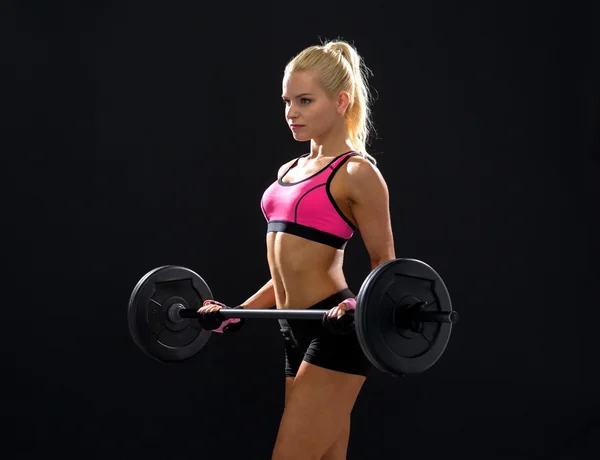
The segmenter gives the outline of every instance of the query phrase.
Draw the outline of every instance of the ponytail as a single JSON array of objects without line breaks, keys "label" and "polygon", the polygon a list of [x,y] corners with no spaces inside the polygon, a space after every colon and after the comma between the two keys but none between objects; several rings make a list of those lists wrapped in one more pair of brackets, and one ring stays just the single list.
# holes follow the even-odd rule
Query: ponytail
[{"label": "ponytail", "polygon": [[362,58],[354,47],[344,41],[333,41],[326,44],[325,48],[339,53],[350,66],[352,76],[351,101],[346,114],[346,120],[350,139],[358,152],[374,164],[376,164],[376,160],[367,152],[367,146],[371,132],[373,128],[371,116],[371,105],[372,99],[367,80],[372,73],[366,66]]}]

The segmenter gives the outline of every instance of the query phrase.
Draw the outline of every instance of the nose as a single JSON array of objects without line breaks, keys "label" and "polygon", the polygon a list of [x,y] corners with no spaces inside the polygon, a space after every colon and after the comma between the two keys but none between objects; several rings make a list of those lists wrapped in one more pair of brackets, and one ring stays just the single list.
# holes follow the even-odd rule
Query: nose
[{"label": "nose", "polygon": [[291,103],[287,106],[286,111],[286,117],[290,122],[293,121],[298,118],[298,112],[295,104]]}]

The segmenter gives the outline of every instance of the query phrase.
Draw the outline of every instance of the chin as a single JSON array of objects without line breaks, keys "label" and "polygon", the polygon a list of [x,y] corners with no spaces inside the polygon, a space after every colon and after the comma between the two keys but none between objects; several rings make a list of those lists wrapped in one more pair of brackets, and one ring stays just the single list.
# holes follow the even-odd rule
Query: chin
[{"label": "chin", "polygon": [[293,136],[295,140],[299,142],[303,142],[310,141],[311,139],[310,137],[303,133],[304,134],[297,133],[293,133]]}]

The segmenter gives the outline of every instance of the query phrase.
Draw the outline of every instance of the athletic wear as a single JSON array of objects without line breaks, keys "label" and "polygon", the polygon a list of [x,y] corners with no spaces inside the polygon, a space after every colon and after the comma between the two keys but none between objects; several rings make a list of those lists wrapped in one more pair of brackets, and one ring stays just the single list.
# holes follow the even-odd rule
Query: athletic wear
[{"label": "athletic wear", "polygon": [[[284,339],[285,357],[285,375],[291,377],[295,377],[303,360],[320,367],[346,373],[366,376],[373,366],[364,354],[358,340],[355,330],[346,335],[338,335],[326,330],[321,321],[297,319],[279,320],[281,333]],[[345,289],[308,308],[320,310],[328,310],[336,306],[344,300],[350,297],[356,297],[349,289]]]},{"label": "athletic wear", "polygon": [[297,165],[299,159],[309,154],[302,155],[286,170],[284,174],[268,187],[264,193],[261,202],[261,207],[267,223],[267,232],[282,232],[295,235],[340,249],[344,248],[347,242],[352,236],[356,228],[344,215],[335,202],[330,191],[330,184],[335,174],[349,158],[359,154],[353,151],[349,151],[336,157],[327,165],[316,173],[301,181],[292,183],[284,183],[283,179],[291,169]]},{"label": "athletic wear", "polygon": [[[237,332],[245,323],[245,319],[235,318],[225,318],[220,312],[220,310],[204,313],[199,313],[198,320],[203,329],[218,333],[229,332]],[[203,306],[210,304],[218,305],[222,307],[221,309],[227,309],[232,308],[214,300],[205,300]],[[237,306],[233,309],[242,308],[241,306]]]},{"label": "athletic wear", "polygon": [[[261,202],[261,207],[267,223],[267,232],[281,232],[295,235],[342,250],[357,228],[347,219],[335,202],[330,189],[332,179],[338,170],[357,152],[349,151],[334,158],[322,169],[304,180],[291,183],[282,182],[289,171],[297,165],[300,158],[307,157],[308,153],[296,159],[283,175],[268,187],[264,193]],[[279,321],[285,344],[286,376],[295,377],[300,365],[303,360],[317,366],[351,374],[366,375],[373,366],[363,353],[354,330],[345,335],[339,335],[327,330],[322,321],[292,319]],[[328,311],[346,299],[356,297],[349,289],[345,289],[308,308]]]},{"label": "athletic wear", "polygon": [[327,315],[324,315],[322,321],[323,326],[329,331],[335,334],[339,334],[343,335],[351,333],[354,331],[354,316],[353,314],[356,308],[356,298],[348,298],[340,302],[346,306],[346,311],[339,319],[337,316],[331,317]]}]

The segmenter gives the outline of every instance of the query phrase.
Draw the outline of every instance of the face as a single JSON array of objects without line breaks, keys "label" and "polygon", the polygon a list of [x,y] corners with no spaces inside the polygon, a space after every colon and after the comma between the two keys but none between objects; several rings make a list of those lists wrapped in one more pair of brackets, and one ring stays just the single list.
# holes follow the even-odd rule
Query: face
[{"label": "face", "polygon": [[320,86],[317,76],[312,72],[295,72],[284,77],[282,87],[283,91],[282,96],[285,106],[285,117],[296,141],[306,141],[321,137],[338,125],[344,126],[343,116],[347,106],[344,102],[348,95],[344,92],[337,98],[330,98]]}]

